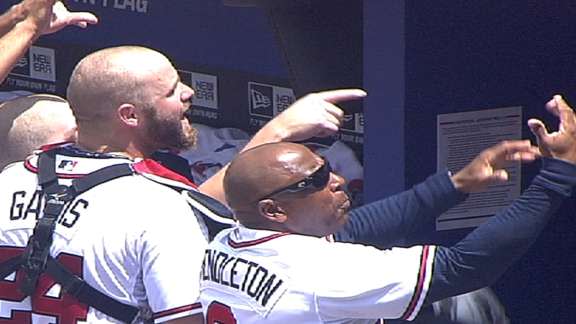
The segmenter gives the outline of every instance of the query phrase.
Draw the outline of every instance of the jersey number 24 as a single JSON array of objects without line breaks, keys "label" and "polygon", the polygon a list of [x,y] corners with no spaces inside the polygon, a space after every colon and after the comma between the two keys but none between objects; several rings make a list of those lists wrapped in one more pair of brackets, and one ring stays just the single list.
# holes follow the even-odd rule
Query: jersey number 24
[{"label": "jersey number 24", "polygon": [[[39,279],[37,287],[34,293],[31,297],[27,297],[22,294],[19,289],[19,284],[23,277],[23,272],[17,271],[15,278],[12,274],[5,278],[0,278],[0,324],[29,324],[33,323],[33,317],[50,317],[54,319],[51,322],[62,324],[75,324],[79,321],[86,321],[88,310],[88,306],[79,302],[73,297],[63,292],[53,279],[46,274],[42,274]],[[64,265],[69,271],[82,278],[82,271],[83,257],[63,253],[58,256],[57,261]],[[8,247],[0,247],[0,263],[23,253],[24,248]]]}]

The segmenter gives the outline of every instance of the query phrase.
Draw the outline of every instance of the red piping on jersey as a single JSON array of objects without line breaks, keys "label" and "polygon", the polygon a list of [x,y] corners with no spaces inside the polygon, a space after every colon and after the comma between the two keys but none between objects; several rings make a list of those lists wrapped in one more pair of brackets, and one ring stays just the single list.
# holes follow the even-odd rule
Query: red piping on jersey
[{"label": "red piping on jersey", "polygon": [[154,175],[182,183],[197,189],[197,185],[195,184],[185,177],[167,168],[161,164],[153,160],[149,159],[145,159],[135,163],[133,165],[134,170],[139,173],[146,173]]},{"label": "red piping on jersey", "polygon": [[162,317],[173,315],[178,313],[185,312],[197,309],[201,309],[201,305],[199,302],[193,304],[179,307],[159,312],[154,314],[153,317],[155,319]]},{"label": "red piping on jersey", "polygon": [[419,276],[415,289],[414,293],[408,307],[400,319],[407,320],[414,311],[423,289],[424,283],[427,276],[427,262],[429,255],[429,246],[424,246],[421,257],[420,265]]},{"label": "red piping on jersey", "polygon": [[228,238],[228,244],[233,248],[241,248],[255,245],[263,243],[283,236],[291,234],[292,233],[278,233],[269,236],[254,240],[242,242],[235,242],[230,238]]},{"label": "red piping on jersey", "polygon": [[75,142],[69,141],[64,141],[62,142],[52,143],[41,146],[40,149],[43,152],[45,152],[61,146],[69,144],[73,144]]},{"label": "red piping on jersey", "polygon": [[[68,174],[56,173],[57,177],[63,179],[71,179],[80,178],[86,175],[87,174]],[[31,160],[25,160],[24,165],[25,168],[30,171],[34,173],[36,173],[38,172],[38,168],[32,165],[30,161]]]}]

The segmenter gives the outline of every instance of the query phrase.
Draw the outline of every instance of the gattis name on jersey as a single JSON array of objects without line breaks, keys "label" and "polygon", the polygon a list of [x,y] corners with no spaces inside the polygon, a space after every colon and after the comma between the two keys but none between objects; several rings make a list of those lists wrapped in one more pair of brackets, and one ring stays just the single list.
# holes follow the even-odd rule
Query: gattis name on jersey
[{"label": "gattis name on jersey", "polygon": [[286,280],[255,262],[233,256],[221,251],[213,250],[206,250],[202,271],[202,285],[217,289],[227,290],[232,289],[230,293],[245,297],[247,303],[256,311],[264,317],[269,313],[278,300],[288,288]]},{"label": "gattis name on jersey", "polygon": [[[32,192],[21,190],[13,192],[10,208],[10,222],[4,225],[3,230],[11,230],[25,228],[32,228],[42,214],[45,203],[45,198],[40,190]],[[81,213],[88,208],[89,204],[87,200],[81,198],[77,198],[66,204],[63,211],[56,221],[56,227],[55,232],[63,236],[69,240],[77,230],[74,227],[81,217]]]}]

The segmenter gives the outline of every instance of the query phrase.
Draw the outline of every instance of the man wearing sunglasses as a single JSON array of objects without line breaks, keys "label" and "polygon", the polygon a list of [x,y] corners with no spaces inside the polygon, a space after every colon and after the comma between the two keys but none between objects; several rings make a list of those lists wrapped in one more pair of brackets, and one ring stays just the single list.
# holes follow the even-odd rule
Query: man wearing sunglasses
[{"label": "man wearing sunglasses", "polygon": [[[572,110],[560,97],[555,97],[548,105],[549,110],[561,119],[560,130],[550,135],[539,120],[530,120],[529,125],[536,136],[543,156],[542,168],[528,189],[509,207],[478,228],[452,247],[420,246],[382,250],[356,244],[328,242],[325,237],[339,230],[347,222],[349,201],[342,188],[342,178],[331,172],[327,163],[302,145],[289,143],[266,144],[242,153],[231,163],[224,179],[225,196],[241,225],[219,234],[206,251],[201,277],[201,298],[207,323],[371,323],[380,318],[414,319],[423,305],[488,285],[497,279],[515,259],[522,255],[539,234],[563,199],[570,196],[571,189],[576,183],[576,119]],[[485,151],[477,158],[484,162],[479,170],[502,180],[507,178],[506,171],[493,167],[506,160],[530,160],[538,154],[525,140],[501,143]],[[356,212],[355,218],[376,219],[382,214],[377,205],[368,206],[360,212]]]}]

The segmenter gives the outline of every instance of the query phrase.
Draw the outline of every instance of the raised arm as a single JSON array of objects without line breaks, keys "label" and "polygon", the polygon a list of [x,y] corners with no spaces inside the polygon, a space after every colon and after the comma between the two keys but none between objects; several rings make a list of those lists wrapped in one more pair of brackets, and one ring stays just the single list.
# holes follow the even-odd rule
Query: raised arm
[{"label": "raised arm", "polygon": [[461,170],[452,176],[446,171],[432,176],[408,190],[390,197],[356,208],[350,212],[350,219],[344,228],[334,236],[337,241],[361,243],[376,246],[380,248],[388,248],[394,246],[405,246],[412,243],[412,238],[420,229],[431,227],[436,218],[444,212],[465,199],[468,193],[481,191],[490,184],[507,181],[508,176],[504,168],[507,163],[515,161],[528,162],[533,160],[539,153],[526,141],[508,141],[499,144],[485,150]]},{"label": "raised arm", "polygon": [[427,301],[431,302],[489,285],[495,281],[510,265],[526,251],[544,228],[563,200],[571,195],[571,191],[576,182],[576,118],[573,111],[560,96],[555,96],[547,105],[548,110],[560,119],[559,131],[549,134],[541,121],[532,119],[528,123],[538,142],[541,153],[544,157],[540,173],[535,177],[530,186],[513,204],[479,227],[451,248],[439,247],[435,257],[434,271]]},{"label": "raised arm", "polygon": [[85,28],[88,24],[93,24],[97,22],[97,18],[92,14],[83,12],[77,13],[69,12],[62,2],[54,0],[25,0],[20,3],[11,7],[7,12],[0,16],[0,83],[2,83],[8,74],[19,59],[39,36],[46,34],[53,33],[69,25],[74,25]]},{"label": "raised arm", "polygon": [[[358,99],[367,95],[362,89],[340,89],[309,94],[298,100],[259,130],[243,149],[243,151],[265,143],[288,141],[299,141],[308,139],[314,137],[323,137],[331,135],[337,132],[341,124],[344,113],[336,104],[344,101]],[[217,173],[199,186],[199,190],[223,203],[226,203],[223,191],[222,181],[227,165]]]}]

